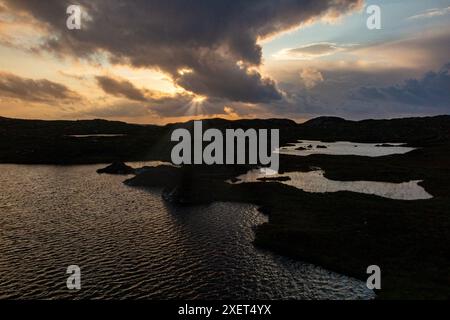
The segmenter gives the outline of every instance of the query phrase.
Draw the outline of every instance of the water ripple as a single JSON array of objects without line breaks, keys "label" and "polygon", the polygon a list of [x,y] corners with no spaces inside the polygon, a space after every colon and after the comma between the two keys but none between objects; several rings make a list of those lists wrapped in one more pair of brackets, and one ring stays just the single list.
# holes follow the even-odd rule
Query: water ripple
[{"label": "water ripple", "polygon": [[[251,228],[267,220],[251,205],[221,203],[195,208],[176,208],[162,201],[159,190],[145,191],[128,187],[121,183],[125,178],[95,174],[96,166],[79,166],[69,167],[0,165],[1,188],[0,200],[0,298],[31,299],[243,299],[366,299],[374,296],[361,282],[312,265],[294,261],[255,248],[252,244],[254,234]],[[82,290],[72,293],[66,287],[66,267],[73,264],[80,265],[82,274]]]}]

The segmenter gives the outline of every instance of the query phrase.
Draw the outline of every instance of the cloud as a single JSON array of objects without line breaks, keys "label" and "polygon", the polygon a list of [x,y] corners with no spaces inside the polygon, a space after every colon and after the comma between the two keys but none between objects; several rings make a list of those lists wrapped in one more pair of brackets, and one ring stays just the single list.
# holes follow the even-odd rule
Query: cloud
[{"label": "cloud", "polygon": [[[91,18],[82,20],[82,29],[75,32],[66,29],[66,1],[52,0],[41,2],[22,0],[4,0],[10,9],[24,11],[51,28],[53,32],[41,48],[59,55],[68,55],[81,58],[103,53],[114,63],[129,64],[136,67],[154,68],[169,74],[174,82],[191,92],[212,97],[247,103],[269,102],[280,100],[282,96],[274,81],[260,74],[257,68],[262,64],[262,50],[258,42],[261,40],[321,18],[325,16],[337,16],[362,7],[363,0],[326,0],[322,1],[304,0],[253,0],[241,1],[219,0],[198,0],[194,1],[176,0],[137,0],[130,3],[119,0],[77,1]],[[193,72],[180,74],[180,69],[189,69]]]},{"label": "cloud", "polygon": [[264,78],[256,71],[243,68],[237,64],[227,59],[210,57],[210,59],[206,59],[203,64],[201,73],[191,72],[175,78],[177,84],[187,90],[201,95],[218,98],[228,99],[234,101],[253,103],[268,102],[281,99],[282,95],[276,87],[275,81],[267,78]]},{"label": "cloud", "polygon": [[152,115],[152,112],[149,106],[137,103],[122,102],[114,104],[101,107],[96,107],[90,108],[86,110],[78,111],[69,115],[69,116],[77,118],[80,117],[110,118],[138,118],[150,115]]},{"label": "cloud", "polygon": [[450,29],[446,28],[438,29],[426,29],[419,33],[391,41],[370,44],[363,46],[356,46],[349,51],[354,56],[360,60],[365,61],[377,68],[377,70],[398,68],[419,70],[422,72],[437,69],[448,62],[448,52],[450,52]]},{"label": "cloud", "polygon": [[44,79],[40,79],[36,80],[32,79],[24,78],[18,76],[10,73],[0,72],[0,97],[15,99],[23,101],[39,103],[52,103],[69,102],[79,100],[81,97],[76,93],[68,88],[64,85]]},{"label": "cloud", "polygon": [[419,19],[430,18],[447,15],[448,14],[450,14],[450,7],[445,7],[447,8],[435,8],[429,9],[424,12],[407,18],[408,20]]},{"label": "cloud", "polygon": [[234,108],[226,106],[225,105],[223,112],[224,110],[225,114],[232,118],[238,119],[239,117],[239,115]]},{"label": "cloud", "polygon": [[[221,109],[226,100],[215,98],[208,98],[203,96],[186,93],[178,93],[171,95],[164,94],[159,92],[138,88],[129,81],[125,79],[107,76],[96,76],[97,82],[104,92],[118,98],[122,98],[122,102],[116,103],[111,106],[113,114],[124,116],[128,113],[124,109],[127,105],[134,106],[133,111],[129,116],[139,116],[148,114],[150,110],[155,113],[161,116],[172,116],[195,115],[200,113],[205,115]],[[109,112],[103,108],[93,108],[92,111],[110,117]],[[141,113],[136,113],[137,109]]]},{"label": "cloud", "polygon": [[361,87],[357,92],[355,97],[366,100],[375,100],[387,102],[393,102],[410,105],[420,106],[441,107],[450,108],[450,76],[449,72],[450,68],[450,63],[449,63],[436,72],[431,71],[427,73],[420,79],[409,79],[398,85],[378,88],[376,87]]},{"label": "cloud", "polygon": [[[429,103],[425,105],[406,102],[386,96],[381,89],[393,87],[400,87],[406,83],[404,79],[422,79],[429,70],[435,70],[436,79],[443,79],[445,72],[439,76],[441,67],[431,68],[426,70],[403,68],[394,66],[390,68],[369,68],[365,66],[343,65],[339,64],[333,67],[328,60],[326,63],[290,61],[291,62],[282,62],[285,66],[276,74],[272,73],[277,80],[279,86],[285,93],[285,100],[264,105],[264,109],[268,112],[272,112],[278,117],[285,117],[300,120],[325,115],[329,115],[353,119],[384,118],[438,115],[450,113],[450,107],[444,91],[445,85],[443,81],[436,81],[440,83],[441,93],[434,93],[434,103]],[[306,67],[321,72],[324,81],[319,83],[315,87],[307,88],[299,75]],[[429,90],[433,91],[433,85],[429,84]],[[260,110],[258,114],[264,114]],[[429,81],[434,77],[429,77]]]},{"label": "cloud", "polygon": [[130,99],[128,100],[141,101],[146,101],[145,92],[138,89],[132,83],[127,80],[117,79],[111,77],[105,76],[97,76],[96,79],[99,85],[103,90],[105,92],[114,96],[123,97]]},{"label": "cloud", "polygon": [[213,98],[207,99],[203,99],[187,94],[178,94],[173,96],[168,96],[157,98],[150,98],[146,101],[134,101],[127,98],[116,101],[100,107],[96,106],[91,106],[87,108],[65,114],[65,118],[98,118],[117,119],[117,118],[133,120],[134,119],[156,118],[160,119],[169,118],[204,117],[219,116],[223,115],[229,118],[238,118],[238,111],[231,107],[223,107],[226,102],[223,100],[218,100]]},{"label": "cloud", "polygon": [[305,68],[300,71],[300,77],[304,85],[309,89],[314,87],[318,84],[324,81],[324,78],[322,74],[319,70],[312,68]]},{"label": "cloud", "polygon": [[332,43],[317,43],[309,44],[296,48],[283,49],[274,55],[275,59],[286,60],[309,60],[320,57],[328,56],[344,50],[345,48],[336,44]]}]

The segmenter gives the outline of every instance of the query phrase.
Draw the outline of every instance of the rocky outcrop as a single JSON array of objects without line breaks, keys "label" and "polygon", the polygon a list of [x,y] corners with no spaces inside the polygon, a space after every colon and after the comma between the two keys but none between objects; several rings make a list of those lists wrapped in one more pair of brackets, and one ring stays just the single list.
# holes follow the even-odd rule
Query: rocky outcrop
[{"label": "rocky outcrop", "polygon": [[114,162],[110,165],[104,168],[96,170],[98,174],[105,174],[103,173],[109,174],[113,174],[124,175],[133,174],[135,173],[135,169],[129,166],[122,162],[118,161]]},{"label": "rocky outcrop", "polygon": [[181,182],[181,183],[174,186],[169,186],[163,189],[162,196],[165,201],[181,206],[191,206],[207,204],[211,203],[215,200],[211,191],[212,184],[207,181],[199,181],[195,181],[195,182],[191,184],[186,181]]}]

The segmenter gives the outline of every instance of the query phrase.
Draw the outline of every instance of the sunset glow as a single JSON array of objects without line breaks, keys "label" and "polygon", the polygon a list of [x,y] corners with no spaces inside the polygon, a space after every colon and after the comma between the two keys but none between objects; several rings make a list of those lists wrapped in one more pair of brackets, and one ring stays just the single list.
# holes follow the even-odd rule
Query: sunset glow
[{"label": "sunset glow", "polygon": [[[64,7],[51,1],[40,7],[29,6],[28,2],[0,0],[0,70],[4,76],[0,83],[0,115],[9,117],[53,119],[87,119],[100,117],[138,123],[162,123],[201,115],[205,117],[230,117],[225,108],[233,108],[233,117],[282,117],[296,119],[306,119],[320,115],[335,115],[354,119],[439,114],[449,112],[448,96],[438,96],[425,102],[421,97],[403,98],[402,91],[393,96],[388,93],[393,88],[402,89],[411,78],[420,83],[431,71],[444,86],[448,78],[448,45],[450,38],[449,1],[379,1],[383,15],[381,30],[368,30],[366,26],[367,15],[365,9],[375,1],[347,0],[338,8],[318,5],[304,16],[270,28],[260,21],[257,33],[249,37],[248,41],[253,41],[248,48],[237,48],[228,41],[238,34],[228,34],[218,26],[204,26],[204,30],[214,30],[216,39],[209,39],[206,34],[187,34],[178,40],[179,44],[159,33],[159,26],[147,24],[144,13],[133,21],[125,21],[123,16],[118,16],[115,24],[104,25],[101,6],[82,1],[83,16],[80,30],[69,30],[59,22],[67,17]],[[128,44],[119,42],[127,37],[116,28],[126,25],[131,30],[147,35],[148,43],[143,39]],[[178,27],[186,31],[203,18],[192,13],[182,26],[170,26],[167,32],[176,34]],[[53,85],[67,92],[60,96],[43,98]],[[149,13],[149,20],[157,20],[157,12]],[[286,18],[273,16],[274,21]],[[26,94],[21,94],[26,83]]]}]

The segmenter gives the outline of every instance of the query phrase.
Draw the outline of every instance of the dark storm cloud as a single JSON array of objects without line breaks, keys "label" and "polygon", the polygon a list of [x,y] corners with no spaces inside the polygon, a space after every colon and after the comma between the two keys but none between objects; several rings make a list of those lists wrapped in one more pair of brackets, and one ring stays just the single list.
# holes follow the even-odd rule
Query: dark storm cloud
[{"label": "dark storm cloud", "polygon": [[33,79],[24,78],[8,73],[0,72],[0,96],[7,98],[17,99],[30,102],[53,102],[68,101],[80,99],[79,95],[63,85],[44,79],[35,80]]},{"label": "dark storm cloud", "polygon": [[[119,63],[127,63],[141,67],[154,67],[170,74],[176,83],[195,93],[244,102],[269,102],[281,99],[281,95],[274,82],[261,76],[257,71],[249,71],[251,66],[259,66],[262,61],[261,47],[257,44],[258,40],[310,21],[325,14],[337,15],[360,6],[363,0],[249,0],[245,1],[217,0],[198,0],[194,1],[178,0],[141,0],[131,1],[118,0],[76,1],[82,5],[89,16],[82,21],[82,30],[70,31],[66,29],[66,11],[69,1],[54,0],[40,1],[16,0],[6,0],[9,7],[29,12],[36,18],[45,23],[54,31],[52,39],[45,44],[45,48],[60,54],[69,54],[81,57],[100,51],[109,53],[111,61]],[[192,69],[192,73],[179,74],[178,71],[184,68]],[[243,62],[238,66],[237,61]]]},{"label": "dark storm cloud", "polygon": [[137,88],[130,82],[126,80],[117,79],[106,76],[98,76],[96,78],[99,85],[106,93],[116,96],[123,97],[136,101],[146,101],[145,93]]},{"label": "dark storm cloud", "polygon": [[226,98],[235,101],[239,101],[255,103],[262,102],[267,102],[281,99],[281,93],[274,89],[276,86],[273,80],[261,77],[259,73],[255,71],[249,71],[228,60],[211,58],[205,61],[201,73],[194,72],[185,74],[180,77],[176,77],[176,83],[187,90],[203,95],[221,98]]},{"label": "dark storm cloud", "polygon": [[405,83],[399,85],[379,88],[375,87],[363,87],[358,90],[355,97],[366,100],[379,100],[387,102],[395,102],[410,105],[440,107],[446,107],[450,109],[450,76],[449,72],[450,68],[450,63],[441,68],[438,72],[431,71],[427,73],[420,79],[409,79],[403,82]]}]

